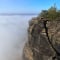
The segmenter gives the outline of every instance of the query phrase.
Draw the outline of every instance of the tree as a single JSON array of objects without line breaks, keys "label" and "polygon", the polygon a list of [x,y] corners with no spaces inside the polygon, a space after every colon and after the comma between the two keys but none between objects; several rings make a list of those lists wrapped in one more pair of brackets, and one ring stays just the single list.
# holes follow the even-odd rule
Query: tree
[{"label": "tree", "polygon": [[51,20],[55,20],[59,18],[60,16],[60,10],[56,10],[58,9],[54,6],[53,6],[47,10],[42,10],[42,11],[39,15],[39,17],[49,18],[47,19]]},{"label": "tree", "polygon": [[42,17],[47,18],[48,12],[47,10],[42,10],[42,11],[39,16]]},{"label": "tree", "polygon": [[52,20],[56,19],[57,15],[57,11],[56,7],[50,7],[52,8],[48,9],[48,18]]}]

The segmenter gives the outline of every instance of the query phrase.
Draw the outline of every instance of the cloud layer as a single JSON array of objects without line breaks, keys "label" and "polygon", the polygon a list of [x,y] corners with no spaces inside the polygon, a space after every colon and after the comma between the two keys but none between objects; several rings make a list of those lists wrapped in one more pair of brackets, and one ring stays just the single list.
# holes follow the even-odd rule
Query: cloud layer
[{"label": "cloud layer", "polygon": [[0,16],[0,60],[22,60],[22,54],[24,45],[27,40],[27,33],[28,23],[29,19],[33,16]]}]

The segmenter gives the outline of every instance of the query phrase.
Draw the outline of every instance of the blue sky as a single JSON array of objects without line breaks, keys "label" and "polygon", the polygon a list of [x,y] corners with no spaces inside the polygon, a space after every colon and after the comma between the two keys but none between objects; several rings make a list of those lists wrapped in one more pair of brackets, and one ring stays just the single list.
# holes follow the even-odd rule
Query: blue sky
[{"label": "blue sky", "polygon": [[44,9],[48,9],[50,7],[54,5],[55,2],[58,9],[60,9],[60,0],[0,0],[0,12],[16,12],[14,13],[23,12],[29,12],[30,13],[31,12],[38,13],[42,10]]}]

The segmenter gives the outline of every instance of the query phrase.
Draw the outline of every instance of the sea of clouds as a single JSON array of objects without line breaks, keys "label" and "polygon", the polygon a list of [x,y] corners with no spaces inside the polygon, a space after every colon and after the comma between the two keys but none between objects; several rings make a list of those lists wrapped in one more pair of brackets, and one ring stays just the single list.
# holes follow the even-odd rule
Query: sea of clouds
[{"label": "sea of clouds", "polygon": [[23,48],[25,43],[28,39],[27,35],[28,21],[34,16],[0,16],[0,60],[22,60],[22,58]]}]

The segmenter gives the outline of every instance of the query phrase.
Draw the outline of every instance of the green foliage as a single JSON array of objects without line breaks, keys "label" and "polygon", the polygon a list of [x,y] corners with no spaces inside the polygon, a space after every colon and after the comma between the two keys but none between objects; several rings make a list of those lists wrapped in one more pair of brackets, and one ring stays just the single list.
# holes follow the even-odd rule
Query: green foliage
[{"label": "green foliage", "polygon": [[39,16],[40,17],[48,18],[50,20],[55,20],[59,18],[60,16],[60,10],[57,10],[57,8],[55,6],[50,8],[47,10],[42,10],[42,11]]},{"label": "green foliage", "polygon": [[48,14],[48,11],[46,10],[42,10],[42,13],[41,11],[40,16],[46,18]]}]

